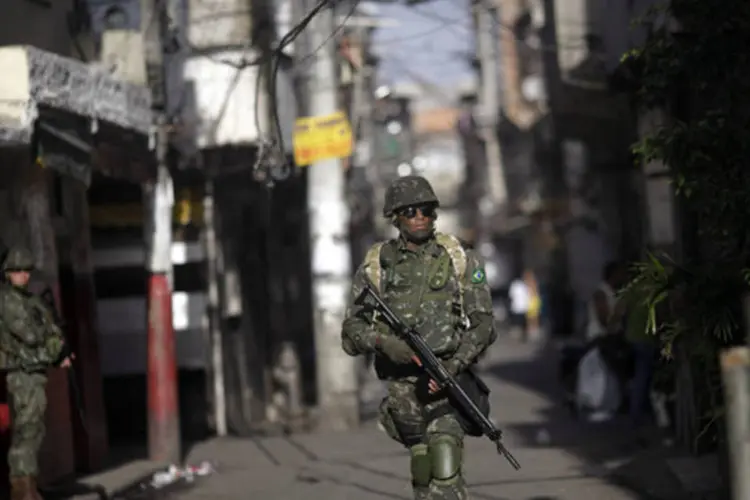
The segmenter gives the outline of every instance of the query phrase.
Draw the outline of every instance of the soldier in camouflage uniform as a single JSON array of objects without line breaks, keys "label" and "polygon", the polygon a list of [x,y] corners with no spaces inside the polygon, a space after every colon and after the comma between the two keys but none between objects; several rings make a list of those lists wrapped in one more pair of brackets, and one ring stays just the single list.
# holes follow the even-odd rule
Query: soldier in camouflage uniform
[{"label": "soldier in camouflage uniform", "polygon": [[47,401],[46,397],[47,369],[51,366],[69,367],[71,362],[67,351],[62,333],[54,322],[50,311],[40,298],[30,293],[27,289],[34,259],[26,249],[11,247],[2,266],[6,281],[0,284],[0,368],[7,370],[7,383],[11,415],[11,444],[8,456],[12,500],[42,500],[35,485],[38,472],[37,455],[45,434],[44,419]]},{"label": "soldier in camouflage uniform", "polygon": [[495,340],[490,292],[481,258],[472,250],[466,250],[454,236],[434,232],[438,200],[428,181],[420,176],[407,176],[396,180],[386,192],[384,213],[400,231],[400,238],[375,245],[355,274],[351,301],[342,330],[342,347],[351,356],[375,353],[375,366],[379,377],[388,382],[388,395],[381,404],[380,423],[389,436],[409,449],[411,458],[411,477],[415,500],[466,500],[468,494],[462,471],[464,430],[454,408],[450,405],[444,392],[434,381],[426,381],[412,350],[373,315],[352,303],[362,290],[367,278],[374,283],[389,306],[406,322],[417,329],[450,372],[455,375],[472,365],[480,354]]}]

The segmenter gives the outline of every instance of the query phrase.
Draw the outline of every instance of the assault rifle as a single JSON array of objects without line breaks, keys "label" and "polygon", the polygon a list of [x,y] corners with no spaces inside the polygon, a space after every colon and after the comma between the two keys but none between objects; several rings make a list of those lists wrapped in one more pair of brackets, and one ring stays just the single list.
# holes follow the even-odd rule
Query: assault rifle
[{"label": "assault rifle", "polygon": [[505,458],[516,471],[522,467],[502,443],[502,433],[479,408],[475,402],[467,394],[456,379],[447,370],[428,345],[422,336],[414,329],[405,324],[382,299],[372,283],[368,279],[364,289],[356,299],[355,304],[377,311],[381,318],[390,328],[394,332],[408,344],[415,353],[423,368],[431,379],[438,383],[440,387],[447,389],[452,397],[454,404],[467,415],[469,419],[481,429],[481,433],[493,442],[496,446],[497,452]]},{"label": "assault rifle", "polygon": [[[70,393],[73,398],[80,421],[82,427],[84,432],[88,433],[87,423],[80,390],[73,367],[72,366],[67,369],[67,375]],[[55,303],[54,296],[50,288],[46,288],[40,295],[40,297],[49,310],[53,321],[61,331],[64,331],[65,325],[64,320],[59,315]],[[66,338],[65,343],[66,345],[64,355],[71,355]]]}]

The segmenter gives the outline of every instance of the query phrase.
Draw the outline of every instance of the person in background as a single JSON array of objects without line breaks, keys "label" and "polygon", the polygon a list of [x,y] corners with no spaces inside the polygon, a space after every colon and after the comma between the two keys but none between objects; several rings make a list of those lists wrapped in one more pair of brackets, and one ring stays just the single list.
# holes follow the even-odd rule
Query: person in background
[{"label": "person in background", "polygon": [[616,381],[617,387],[607,390],[608,397],[602,399],[587,417],[593,422],[601,422],[611,419],[620,406],[628,377],[628,347],[621,334],[625,306],[623,302],[618,300],[617,292],[627,281],[626,267],[620,262],[610,262],[605,266],[601,282],[588,303],[588,320],[586,333],[587,347],[587,354],[582,357],[579,363],[577,387],[586,387],[590,381],[587,377],[593,376],[587,367],[595,366],[590,357],[599,354],[612,380]]},{"label": "person in background", "polygon": [[587,341],[591,341],[612,331],[622,320],[624,312],[624,307],[618,305],[616,293],[627,282],[626,267],[620,262],[610,262],[604,267],[603,279],[591,299],[588,306],[588,320],[586,334]]},{"label": "person in background", "polygon": [[527,316],[529,309],[531,297],[530,296],[529,288],[520,275],[512,281],[508,292],[510,304],[510,321],[513,334],[518,334],[521,339],[525,341],[527,338]]},{"label": "person in background", "polygon": [[629,414],[632,426],[637,429],[642,427],[648,422],[648,405],[652,381],[655,369],[658,350],[656,339],[647,333],[648,309],[642,297],[635,291],[628,291],[622,296],[621,301],[625,306],[626,310],[625,337],[632,348],[633,360],[633,374],[630,384]]},{"label": "person in background", "polygon": [[542,305],[538,286],[535,275],[531,270],[524,271],[524,282],[526,283],[529,293],[529,306],[526,314],[527,318],[527,337],[531,339],[537,339],[540,332],[540,317]]}]

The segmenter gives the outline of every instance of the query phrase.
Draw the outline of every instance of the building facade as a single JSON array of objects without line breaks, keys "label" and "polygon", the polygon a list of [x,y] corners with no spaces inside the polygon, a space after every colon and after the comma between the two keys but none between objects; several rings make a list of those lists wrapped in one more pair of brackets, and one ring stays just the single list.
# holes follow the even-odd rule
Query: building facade
[{"label": "building facade", "polygon": [[32,249],[37,266],[32,289],[37,291],[50,290],[55,297],[58,310],[66,318],[68,339],[78,358],[74,372],[79,384],[86,422],[82,422],[69,393],[65,370],[51,369],[48,389],[47,434],[41,455],[42,482],[54,481],[81,470],[91,470],[102,466],[107,452],[107,429],[103,406],[90,239],[86,193],[95,172],[136,182],[144,181],[154,174],[148,144],[151,126],[150,96],[147,88],[120,80],[92,62],[97,56],[91,37],[89,13],[84,2],[72,1],[38,2],[12,1],[4,10],[0,40],[0,68],[5,76],[0,87],[0,150],[6,182],[0,189],[0,202],[3,207],[0,223],[0,236],[6,245],[25,245]]}]

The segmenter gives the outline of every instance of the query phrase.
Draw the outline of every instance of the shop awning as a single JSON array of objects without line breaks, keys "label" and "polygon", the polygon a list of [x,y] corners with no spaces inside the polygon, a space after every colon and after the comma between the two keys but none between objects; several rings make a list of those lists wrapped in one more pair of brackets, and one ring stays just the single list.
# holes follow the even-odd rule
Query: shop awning
[{"label": "shop awning", "polygon": [[[149,163],[148,144],[152,129],[151,94],[146,87],[116,79],[99,66],[85,63],[27,46],[5,46],[0,48],[0,125],[0,146],[34,146],[41,140],[45,155],[50,157],[50,164],[60,165],[60,146],[71,152],[64,154],[69,165],[71,160],[117,176],[133,177],[133,169],[143,171],[143,163]],[[79,172],[75,177],[85,179],[91,173]],[[72,170],[81,170],[80,165]]]},{"label": "shop awning", "polygon": [[100,67],[40,50],[30,46],[0,46],[0,73],[3,77],[0,81],[0,140],[19,143],[30,143],[34,123],[40,106],[44,106],[94,120],[107,122],[113,125],[144,134],[148,134],[152,124],[150,93],[147,88],[115,79]]}]

